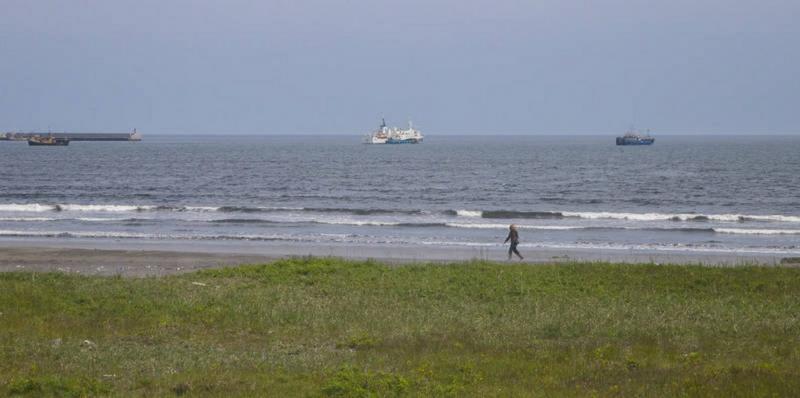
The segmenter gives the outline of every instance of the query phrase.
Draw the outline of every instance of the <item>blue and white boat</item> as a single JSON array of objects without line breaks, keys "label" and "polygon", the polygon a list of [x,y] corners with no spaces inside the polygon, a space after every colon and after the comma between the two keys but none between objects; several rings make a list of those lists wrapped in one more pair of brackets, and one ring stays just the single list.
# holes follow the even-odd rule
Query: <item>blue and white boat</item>
[{"label": "blue and white boat", "polygon": [[649,135],[649,130],[647,134],[641,134],[633,130],[629,130],[626,134],[620,137],[616,137],[616,145],[650,145],[654,143],[655,139]]},{"label": "blue and white boat", "polygon": [[420,131],[414,128],[410,120],[408,129],[400,129],[396,127],[388,127],[382,118],[382,122],[378,129],[365,137],[364,143],[371,144],[414,144],[421,143],[424,137]]}]

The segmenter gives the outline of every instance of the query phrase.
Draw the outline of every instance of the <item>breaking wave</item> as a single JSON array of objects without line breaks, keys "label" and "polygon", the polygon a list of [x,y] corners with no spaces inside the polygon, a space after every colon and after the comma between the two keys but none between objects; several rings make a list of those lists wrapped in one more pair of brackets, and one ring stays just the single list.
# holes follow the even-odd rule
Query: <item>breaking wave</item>
[{"label": "breaking wave", "polygon": [[345,213],[357,215],[375,215],[402,214],[411,215],[424,214],[425,212],[421,210],[411,210],[379,209],[367,209],[345,208],[303,208],[300,210],[312,212],[321,212],[325,213],[329,212],[336,213]]},{"label": "breaking wave", "polygon": [[26,230],[22,231],[6,230],[0,230],[0,236],[13,237],[42,237],[65,238],[118,238],[159,239],[167,239],[170,237],[166,235],[140,233],[118,232],[92,232],[70,231],[32,231]]},{"label": "breaking wave", "polygon": [[0,204],[0,212],[9,212],[22,213],[33,212],[37,213],[53,211],[60,212],[128,213],[133,212],[202,212],[247,213],[297,212],[347,214],[360,216],[379,215],[419,215],[436,214],[455,217],[494,219],[588,219],[592,220],[603,219],[637,221],[687,221],[706,222],[710,221],[723,222],[771,222],[800,223],[800,216],[788,215],[713,214],[673,213],[593,212],[555,211],[476,210],[447,210],[431,211],[416,209],[345,208],[295,207],[225,206],[176,206],[154,205],[112,205],[90,204],[20,204],[12,203],[10,204]]},{"label": "breaking wave", "polygon": [[211,223],[226,224],[278,224],[279,222],[269,220],[259,219],[215,219],[207,221]]},{"label": "breaking wave", "polygon": [[[152,221],[154,219],[133,218],[117,217],[110,217],[106,218],[100,217],[79,217],[74,220],[89,222],[118,222],[116,221],[129,222]],[[70,220],[68,219],[59,219],[62,220]]]},{"label": "breaking wave", "polygon": [[66,204],[57,204],[52,206],[54,211],[68,211],[91,212],[136,212],[149,211],[157,209],[157,206],[145,206],[123,205],[88,205]]},{"label": "breaking wave", "polygon": [[[470,223],[446,223],[445,225],[449,227],[459,228],[482,229],[508,229],[508,224],[492,224]],[[592,227],[570,226],[546,226],[524,225],[517,225],[518,228],[523,229],[546,230],[568,230],[591,229],[596,229]]]},{"label": "breaking wave", "polygon": [[7,212],[41,212],[52,211],[56,209],[53,205],[31,204],[0,204],[0,211]]},{"label": "breaking wave", "polygon": [[23,222],[38,222],[53,221],[57,220],[56,218],[38,217],[0,217],[0,221]]},{"label": "breaking wave", "polygon": [[564,214],[560,212],[539,212],[531,211],[533,212],[521,211],[483,211],[481,218],[498,219],[516,219],[514,218],[523,219],[560,219],[564,217]]},{"label": "breaking wave", "polygon": [[800,230],[780,229],[748,229],[726,228],[715,228],[714,231],[719,233],[730,234],[736,234],[759,235],[800,235]]},{"label": "breaking wave", "polygon": [[717,214],[669,213],[640,213],[618,212],[539,212],[492,210],[494,211],[479,211],[459,210],[451,213],[458,216],[492,219],[559,219],[568,218],[591,219],[606,219],[636,221],[699,221],[744,222],[748,221],[769,222],[800,222],[800,216],[778,215]]},{"label": "breaking wave", "polygon": [[480,211],[460,210],[457,210],[453,211],[445,211],[445,214],[464,217],[482,217],[482,212]]},{"label": "breaking wave", "polygon": [[708,215],[685,213],[674,214],[666,213],[626,213],[604,212],[563,212],[564,217],[571,217],[587,219],[613,219],[639,221],[714,221],[733,222],[756,221],[789,222],[800,222],[800,216],[770,215],[717,214]]},{"label": "breaking wave", "polygon": [[259,213],[272,212],[295,211],[300,211],[304,208],[280,207],[257,207],[235,206],[224,206],[220,207],[186,207],[183,209],[189,210],[202,209],[202,211],[214,211],[230,213]]}]

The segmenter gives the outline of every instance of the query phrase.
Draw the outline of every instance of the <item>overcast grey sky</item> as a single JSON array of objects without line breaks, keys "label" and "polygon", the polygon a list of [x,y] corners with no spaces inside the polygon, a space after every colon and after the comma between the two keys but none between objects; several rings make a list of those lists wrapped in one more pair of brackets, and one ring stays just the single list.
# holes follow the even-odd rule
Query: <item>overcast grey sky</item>
[{"label": "overcast grey sky", "polygon": [[632,124],[661,133],[798,133],[800,111],[800,1],[748,0],[591,1],[351,0],[272,1],[140,0],[93,1],[0,0],[0,130],[126,131],[134,127],[146,133],[323,133],[362,134],[372,129],[383,115],[390,124],[403,124],[410,117],[428,134],[491,133],[520,134],[617,134]]}]

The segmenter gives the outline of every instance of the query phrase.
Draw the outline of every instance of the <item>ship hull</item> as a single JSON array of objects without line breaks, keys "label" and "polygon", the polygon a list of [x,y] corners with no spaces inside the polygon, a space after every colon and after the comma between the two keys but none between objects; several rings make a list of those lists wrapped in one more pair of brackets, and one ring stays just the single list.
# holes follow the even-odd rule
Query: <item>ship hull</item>
[{"label": "ship hull", "polygon": [[29,146],[66,146],[70,143],[69,142],[68,140],[57,140],[51,143],[47,143],[34,141],[29,140],[28,143]]},{"label": "ship hull", "polygon": [[368,136],[363,143],[368,144],[384,144],[388,143],[386,138],[372,137]]},{"label": "ship hull", "polygon": [[421,140],[423,139],[390,139],[386,141],[386,144],[417,144],[423,141]]},{"label": "ship hull", "polygon": [[616,145],[620,146],[625,145],[650,145],[654,143],[655,139],[653,138],[645,138],[639,139],[635,138],[617,137],[616,140]]}]

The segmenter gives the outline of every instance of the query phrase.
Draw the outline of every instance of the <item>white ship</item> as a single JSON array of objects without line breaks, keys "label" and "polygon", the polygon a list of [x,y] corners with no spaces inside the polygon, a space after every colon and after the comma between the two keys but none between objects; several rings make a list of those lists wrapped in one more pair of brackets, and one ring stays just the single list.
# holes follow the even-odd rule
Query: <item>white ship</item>
[{"label": "white ship", "polygon": [[364,142],[368,144],[412,144],[421,143],[424,137],[420,131],[414,128],[411,122],[409,122],[409,127],[403,130],[396,127],[387,127],[384,119],[377,130],[366,136]]}]

